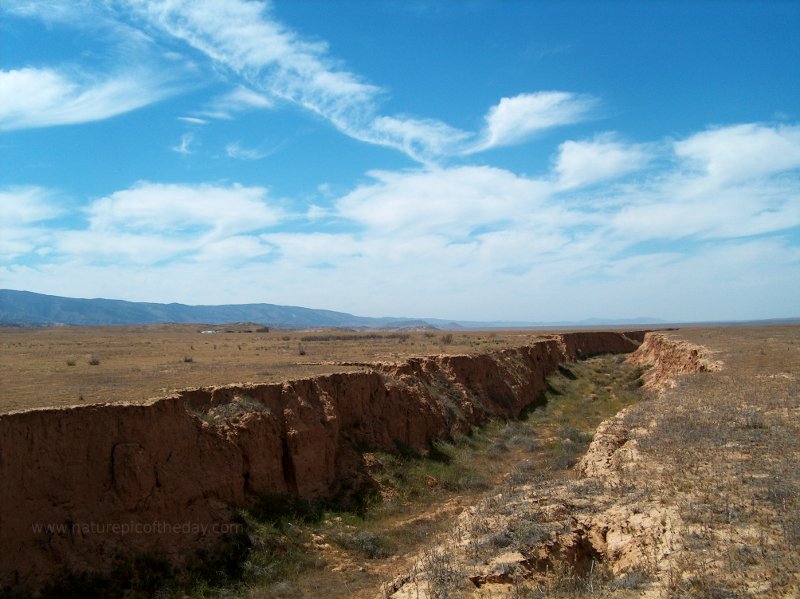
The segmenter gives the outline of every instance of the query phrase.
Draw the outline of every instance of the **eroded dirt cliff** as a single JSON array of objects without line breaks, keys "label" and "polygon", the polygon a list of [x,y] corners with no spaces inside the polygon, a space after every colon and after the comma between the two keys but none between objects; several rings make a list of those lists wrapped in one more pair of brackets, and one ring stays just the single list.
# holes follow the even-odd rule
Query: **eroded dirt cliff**
[{"label": "eroded dirt cliff", "polygon": [[642,345],[630,358],[631,362],[640,365],[649,365],[653,367],[645,376],[645,387],[659,391],[674,384],[676,377],[685,374],[720,371],[723,362],[711,358],[711,352],[708,348],[682,340],[674,338],[664,333],[649,333],[644,336]]},{"label": "eroded dirt cliff", "polygon": [[190,389],[142,404],[110,404],[18,412],[0,416],[0,547],[0,584],[7,587],[39,585],[63,571],[106,572],[120,555],[157,554],[180,566],[199,550],[213,548],[230,528],[234,508],[262,495],[282,495],[313,499],[332,496],[360,483],[361,448],[427,450],[430,441],[466,430],[493,415],[514,417],[539,397],[546,384],[545,377],[564,361],[600,353],[633,351],[644,334],[603,332],[554,335],[532,345],[479,356],[437,356],[411,359],[399,364],[375,364],[364,372],[328,375],[278,384],[246,384]]},{"label": "eroded dirt cliff", "polygon": [[[681,511],[676,504],[662,501],[666,492],[660,479],[664,466],[650,455],[643,457],[640,447],[643,438],[653,444],[650,418],[628,418],[628,413],[644,413],[640,403],[601,423],[587,452],[575,467],[575,478],[554,479],[494,490],[485,499],[461,514],[445,545],[425,549],[410,574],[399,577],[388,586],[393,598],[434,597],[445,586],[456,596],[493,597],[564,596],[568,587],[577,596],[596,585],[611,595],[615,590],[625,597],[625,589],[637,589],[638,595],[663,596],[665,587],[674,583],[674,556],[684,543]],[[661,333],[648,333],[638,338],[644,343],[626,359],[631,364],[652,366],[645,375],[645,385],[655,392],[672,386],[678,377],[690,373],[720,371],[721,362],[710,359],[710,349]],[[475,561],[476,548],[483,549],[496,546],[494,553]],[[519,544],[509,542],[529,530],[536,532]]]}]

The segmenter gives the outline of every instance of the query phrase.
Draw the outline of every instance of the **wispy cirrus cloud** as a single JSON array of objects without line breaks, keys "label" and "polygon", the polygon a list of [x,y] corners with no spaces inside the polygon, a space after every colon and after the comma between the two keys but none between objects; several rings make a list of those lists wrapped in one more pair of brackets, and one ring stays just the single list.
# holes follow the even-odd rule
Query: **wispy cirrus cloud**
[{"label": "wispy cirrus cloud", "polygon": [[590,96],[558,91],[525,93],[503,99],[486,114],[482,131],[463,131],[437,118],[382,113],[381,108],[388,92],[353,72],[333,56],[325,42],[307,40],[272,16],[271,2],[251,0],[220,0],[216,2],[196,2],[188,0],[131,0],[100,4],[59,0],[36,2],[17,0],[6,8],[11,14],[88,28],[104,37],[121,64],[134,56],[139,64],[131,70],[122,70],[118,64],[104,70],[101,75],[75,75],[50,67],[12,75],[8,80],[15,93],[27,88],[40,91],[38,104],[30,109],[11,100],[5,110],[6,128],[75,123],[106,118],[153,103],[178,90],[174,82],[185,77],[200,82],[201,66],[174,50],[176,39],[207,58],[206,71],[219,81],[219,73],[224,72],[232,89],[179,119],[190,124],[202,124],[208,119],[230,119],[243,110],[273,109],[281,103],[293,104],[323,118],[342,133],[360,141],[399,150],[418,162],[429,164],[448,158],[524,142],[539,131],[588,119],[598,101]]},{"label": "wispy cirrus cloud", "polygon": [[598,104],[598,100],[591,96],[558,91],[526,93],[511,97],[502,98],[498,104],[490,109],[485,118],[486,124],[482,139],[474,146],[467,149],[468,153],[483,151],[491,148],[519,143],[533,135],[547,129],[579,122],[588,119]]},{"label": "wispy cirrus cloud", "polygon": [[223,0],[212,3],[199,3],[186,0],[156,1],[132,0],[136,15],[171,38],[181,40],[233,74],[245,83],[199,115],[226,119],[238,102],[239,107],[271,108],[276,101],[294,104],[326,119],[341,132],[358,140],[397,149],[419,162],[431,162],[446,156],[480,152],[497,146],[521,143],[538,131],[585,120],[598,101],[590,96],[555,91],[523,94],[503,99],[487,113],[485,130],[480,132],[462,131],[438,119],[380,114],[380,107],[386,91],[356,75],[331,56],[326,43],[308,41],[273,17],[269,3],[250,0]]},{"label": "wispy cirrus cloud", "polygon": [[219,119],[231,119],[235,113],[241,112],[246,110],[261,109],[268,109],[274,107],[274,102],[267,97],[243,86],[238,86],[226,93],[213,99],[207,108],[197,113],[204,117]]},{"label": "wispy cirrus cloud", "polygon": [[183,155],[188,155],[192,153],[190,148],[194,140],[194,137],[192,133],[184,133],[181,137],[180,142],[176,145],[171,147],[171,150]]},{"label": "wispy cirrus cloud", "polygon": [[231,142],[225,146],[225,152],[228,157],[240,160],[247,160],[251,161],[255,160],[259,160],[269,156],[269,152],[264,151],[253,148],[248,148],[243,146],[238,142]]},{"label": "wispy cirrus cloud", "polygon": [[26,18],[42,20],[50,28],[70,27],[86,30],[97,45],[97,51],[70,56],[65,53],[58,64],[29,64],[8,65],[0,73],[0,131],[77,124],[103,120],[153,104],[196,85],[189,82],[187,62],[174,53],[159,47],[145,31],[124,22],[112,3],[81,0],[9,0],[0,4],[1,18]]},{"label": "wispy cirrus cloud", "polygon": [[146,106],[167,96],[171,91],[160,79],[151,73],[134,71],[110,75],[99,80],[86,74],[61,72],[54,68],[26,68],[0,71],[0,130],[10,130],[82,123],[102,120]]}]

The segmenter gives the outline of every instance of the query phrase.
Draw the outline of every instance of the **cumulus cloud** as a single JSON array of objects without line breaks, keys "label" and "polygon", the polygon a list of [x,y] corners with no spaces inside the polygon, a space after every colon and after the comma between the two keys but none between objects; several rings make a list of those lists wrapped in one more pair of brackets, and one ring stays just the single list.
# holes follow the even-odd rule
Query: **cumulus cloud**
[{"label": "cumulus cloud", "polygon": [[439,168],[397,173],[377,171],[370,173],[374,181],[359,187],[339,200],[337,207],[341,215],[359,224],[383,231],[402,230],[437,231],[445,227],[449,235],[464,235],[474,228],[513,220],[540,207],[549,187],[547,183],[519,177],[508,171],[489,167],[456,167],[447,169]]},{"label": "cumulus cloud", "polygon": [[216,235],[241,233],[272,226],[280,220],[283,211],[267,202],[267,189],[260,187],[245,187],[240,185],[224,186],[203,184],[197,185],[164,184],[144,182],[126,190],[119,191],[93,202],[87,210],[92,230],[127,230],[169,232],[191,234],[211,232]]},{"label": "cumulus cloud", "polygon": [[685,160],[688,166],[704,174],[716,183],[733,183],[750,178],[768,175],[800,167],[800,126],[785,125],[774,127],[757,124],[742,124],[734,126],[723,127],[697,133],[684,140],[676,142],[674,147],[676,155]]},{"label": "cumulus cloud", "polygon": [[[287,214],[260,188],[225,185],[176,185],[142,183],[91,202],[86,211],[88,225],[49,230],[53,252],[44,265],[59,265],[91,287],[90,276],[115,276],[127,298],[142,292],[133,283],[146,266],[165,280],[164,299],[191,301],[184,290],[210,276],[237,281],[235,287],[203,301],[254,301],[258,296],[279,303],[298,303],[367,314],[542,320],[556,320],[587,312],[587,301],[596,315],[619,317],[645,315],[678,320],[787,316],[800,296],[800,240],[800,178],[795,167],[755,170],[732,186],[728,177],[714,177],[676,150],[685,141],[703,139],[703,134],[737,135],[745,154],[751,151],[738,125],[696,133],[674,143],[627,144],[610,135],[558,147],[550,172],[536,178],[486,166],[427,167],[395,172],[376,171],[351,191],[314,210]],[[32,271],[17,265],[3,274],[10,284],[31,289]],[[755,148],[763,135],[785,136],[785,126],[758,125],[751,128]],[[36,224],[50,214],[47,203],[16,218],[19,222]],[[642,171],[625,171],[623,155],[650,161]],[[747,305],[748,313],[737,312],[737,305]],[[275,226],[291,220],[291,229]],[[590,193],[579,185],[595,184]],[[764,288],[773,290],[765,300]]]},{"label": "cumulus cloud", "polygon": [[52,69],[27,67],[21,69],[0,71],[0,130],[9,130],[73,124],[105,119],[146,106],[161,99],[170,93],[157,78],[147,72],[133,72],[111,75],[99,80],[80,74],[70,74]]},{"label": "cumulus cloud", "polygon": [[565,141],[560,145],[554,168],[560,188],[573,188],[615,178],[642,169],[649,161],[651,154],[643,144],[626,144],[613,140],[613,136],[605,135],[590,141]]},{"label": "cumulus cloud", "polygon": [[269,229],[284,217],[283,210],[270,200],[265,188],[236,185],[226,186],[209,184],[193,185],[165,184],[144,182],[93,201],[85,208],[88,227],[63,229],[53,236],[51,243],[55,255],[54,260],[77,261],[85,264],[154,265],[180,260],[189,261],[202,259],[233,260],[238,246],[241,250],[238,259],[245,260],[270,251],[269,246],[261,243],[254,233]]}]

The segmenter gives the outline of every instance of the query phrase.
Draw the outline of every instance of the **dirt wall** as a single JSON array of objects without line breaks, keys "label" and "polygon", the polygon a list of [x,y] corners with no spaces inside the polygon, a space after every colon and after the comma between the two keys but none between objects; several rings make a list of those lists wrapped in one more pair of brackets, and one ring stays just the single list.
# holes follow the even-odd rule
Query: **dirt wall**
[{"label": "dirt wall", "polygon": [[467,430],[492,415],[514,417],[538,398],[546,385],[545,377],[564,361],[607,352],[632,352],[638,345],[631,334],[602,332],[555,335],[529,346],[475,356],[436,356],[411,359],[399,364],[376,364],[364,372],[336,374],[274,384],[247,384],[187,390],[142,404],[110,404],[17,412],[0,417],[0,587],[37,586],[66,570],[81,572],[108,572],[117,557],[139,553],[160,555],[178,566],[201,549],[212,549],[230,529],[234,508],[260,495],[283,495],[312,499],[332,496],[359,483],[362,448],[393,450],[403,447],[425,452],[431,440]]},{"label": "dirt wall", "polygon": [[644,336],[642,344],[628,359],[631,363],[653,366],[644,376],[645,387],[654,390],[660,390],[675,384],[676,377],[683,374],[720,370],[723,362],[712,359],[712,352],[705,347],[675,338],[668,333],[647,332]]}]

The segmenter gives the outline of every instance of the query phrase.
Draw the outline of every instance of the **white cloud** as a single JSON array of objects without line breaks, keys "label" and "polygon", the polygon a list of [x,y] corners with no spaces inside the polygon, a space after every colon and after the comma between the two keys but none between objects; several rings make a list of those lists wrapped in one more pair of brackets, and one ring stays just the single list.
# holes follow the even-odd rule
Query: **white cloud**
[{"label": "white cloud", "polygon": [[180,116],[182,117],[177,117],[177,119],[190,124],[197,125],[203,125],[208,124],[207,120],[202,118],[186,116]]},{"label": "white cloud", "polygon": [[283,211],[271,202],[265,189],[258,187],[140,183],[129,189],[118,191],[90,203],[85,211],[88,218],[88,227],[51,230],[47,240],[55,261],[84,265],[113,264],[155,268],[159,265],[176,261],[218,261],[241,262],[271,252],[270,246],[261,243],[256,235],[247,234],[271,228],[283,218]]},{"label": "white cloud", "polygon": [[279,249],[282,255],[296,265],[309,266],[323,262],[338,261],[347,258],[360,257],[365,248],[362,243],[350,234],[318,233],[273,233],[261,235],[264,241]]},{"label": "white cloud", "polygon": [[378,171],[370,173],[375,182],[361,186],[341,199],[336,206],[341,215],[363,225],[380,230],[404,230],[435,231],[447,226],[444,232],[450,235],[465,235],[474,228],[516,219],[541,207],[541,202],[548,192],[549,184],[519,177],[507,171],[488,167],[459,167],[450,169],[436,169],[396,173]]},{"label": "white cloud", "polygon": [[628,145],[615,141],[610,136],[601,136],[592,141],[565,141],[560,146],[554,169],[558,177],[559,186],[563,188],[574,188],[618,177],[642,169],[650,158],[650,152],[641,144]]},{"label": "white cloud", "polygon": [[[789,316],[800,295],[800,179],[797,172],[752,176],[734,185],[687,166],[668,143],[626,144],[606,136],[579,143],[582,155],[559,149],[550,172],[537,179],[490,167],[421,168],[407,171],[369,173],[371,178],[335,201],[290,215],[284,214],[264,189],[231,185],[174,185],[143,183],[92,202],[87,209],[88,225],[50,228],[37,250],[52,250],[33,271],[14,259],[3,274],[9,286],[61,293],[66,289],[47,288],[49,267],[59,267],[62,284],[84,289],[77,294],[100,294],[98,286],[113,281],[116,297],[197,302],[196,287],[211,278],[236,282],[221,289],[203,290],[203,303],[265,301],[341,309],[358,313],[478,319],[549,320],[595,316],[618,317],[646,315],[676,320]],[[611,178],[623,171],[621,155],[640,151],[652,157],[647,170],[628,174],[623,184]],[[36,226],[50,214],[47,201],[42,208],[23,213],[16,221]],[[159,297],[144,297],[140,284],[144,275],[160,277]],[[591,191],[574,186],[581,175],[597,184]],[[581,160],[591,172],[581,174]]]},{"label": "white cloud", "polygon": [[233,105],[264,108],[272,106],[272,98],[296,104],[328,120],[343,133],[365,142],[388,146],[404,151],[416,159],[425,160],[448,149],[465,135],[439,121],[376,115],[382,90],[343,68],[329,56],[326,44],[308,42],[272,18],[268,4],[235,0],[226,0],[213,3],[201,3],[184,1],[135,3],[147,20],[171,35],[184,41],[242,77],[249,85],[213,103],[202,115],[217,118],[229,117]]},{"label": "white cloud", "polygon": [[205,117],[220,119],[231,119],[235,113],[256,109],[268,109],[273,107],[274,103],[267,97],[243,86],[238,86],[232,90],[214,99],[210,102],[208,108],[198,113]]},{"label": "white cloud", "polygon": [[49,192],[41,187],[0,187],[0,259],[11,260],[22,255],[42,250],[50,234],[45,222],[61,215],[63,211],[55,205]]},{"label": "white cloud", "polygon": [[695,190],[695,182],[689,178],[677,177],[653,186],[643,186],[630,190],[631,195],[618,198],[621,205],[618,211],[609,217],[609,224],[618,236],[631,242],[649,239],[673,240],[688,237],[704,239],[720,239],[774,233],[800,225],[800,184],[796,181],[781,185],[744,185],[735,189],[705,187],[703,193],[698,195]]},{"label": "white cloud", "polygon": [[258,236],[250,235],[236,235],[204,245],[197,254],[192,257],[194,261],[205,264],[212,262],[233,264],[245,262],[272,252],[273,248],[261,241]]},{"label": "white cloud", "polygon": [[186,133],[181,136],[181,141],[177,146],[173,146],[171,149],[176,152],[185,155],[191,154],[190,147],[194,139],[194,135],[190,133]]},{"label": "white cloud", "polygon": [[700,132],[684,140],[675,143],[675,154],[686,161],[689,167],[695,168],[717,183],[732,183],[755,177],[763,176],[800,167],[800,126],[782,126],[772,127],[756,124],[744,124]]},{"label": "white cloud", "polygon": [[523,94],[508,98],[502,98],[498,104],[490,109],[486,117],[486,126],[482,141],[467,151],[472,152],[485,150],[494,147],[519,143],[540,131],[558,126],[567,125],[585,120],[591,116],[591,112],[598,102],[593,97],[558,91],[542,92]]},{"label": "white cloud", "polygon": [[[139,67],[141,72],[108,75],[97,81],[41,69],[34,85],[45,92],[34,110],[12,105],[7,128],[81,122],[109,117],[151,103],[172,92],[148,73],[160,72],[173,78],[189,76],[199,83],[201,75],[197,64],[172,50],[177,38],[212,60],[216,71],[224,73],[236,82],[233,90],[209,102],[201,111],[177,118],[192,124],[204,124],[207,118],[229,119],[243,110],[270,109],[280,102],[292,103],[328,120],[339,132],[361,141],[397,149],[417,161],[430,165],[445,157],[474,153],[498,146],[522,142],[537,131],[586,119],[595,103],[594,98],[558,91],[531,93],[503,99],[486,115],[486,126],[483,132],[465,132],[434,118],[380,114],[380,106],[387,92],[353,73],[331,55],[325,42],[310,42],[272,17],[271,3],[248,0],[222,0],[211,2],[184,0],[130,0],[121,4],[81,4],[81,10],[64,0],[51,3],[22,3],[13,7],[14,14],[56,21],[87,28],[108,38],[127,63],[133,55],[141,62],[160,63],[159,69]],[[158,34],[170,38],[160,52],[153,52]]]},{"label": "white cloud", "polygon": [[276,224],[282,218],[282,210],[267,202],[267,190],[260,187],[201,185],[158,184],[143,182],[130,189],[115,192],[109,196],[95,201],[88,209],[91,229],[98,230],[153,232],[188,235],[195,238],[205,235],[205,241],[225,235],[231,235],[265,228]]},{"label": "white cloud", "polygon": [[145,231],[131,231],[108,229],[91,229],[87,230],[70,230],[61,232],[51,241],[54,254],[66,259],[68,263],[79,264],[88,269],[93,265],[101,264],[115,264],[121,267],[140,267],[153,266],[159,263],[172,260],[176,257],[196,249],[200,245],[189,239]]},{"label": "white cloud", "polygon": [[629,240],[697,238],[702,239],[720,239],[777,233],[800,225],[800,180],[786,171],[800,168],[800,127],[743,124],[700,132],[674,143],[675,156],[682,160],[672,161],[653,178],[628,187],[616,198],[620,208],[608,220],[618,236]]},{"label": "white cloud", "polygon": [[374,119],[371,124],[371,137],[367,136],[364,140],[383,140],[383,144],[401,149],[408,155],[421,162],[425,162],[434,157],[456,153],[461,145],[469,138],[469,134],[454,128],[440,121],[431,119],[427,120],[382,116]]},{"label": "white cloud", "polygon": [[326,119],[341,132],[358,140],[398,149],[417,161],[430,163],[444,156],[478,152],[495,146],[519,143],[538,131],[587,119],[596,102],[593,98],[564,92],[539,92],[503,99],[486,116],[486,129],[475,142],[476,134],[461,131],[437,119],[378,114],[384,91],[379,87],[364,81],[330,56],[325,43],[307,41],[272,17],[269,4],[243,0],[221,0],[210,4],[185,0],[137,1],[132,3],[143,18],[170,36],[182,40],[241,78],[246,84],[214,102],[199,115],[214,118],[230,118],[232,112],[246,108],[271,108],[276,99],[298,105]]},{"label": "white cloud", "polygon": [[132,3],[150,22],[208,55],[214,60],[266,88],[276,96],[306,105],[315,110],[336,112],[337,105],[370,100],[378,89],[373,86],[359,81],[355,75],[337,68],[327,56],[327,47],[323,44],[303,41],[293,32],[271,18],[266,4],[241,0],[222,0],[212,3],[203,3],[176,0],[168,2],[152,2],[136,1]]},{"label": "white cloud", "polygon": [[40,69],[28,67],[16,70],[0,71],[0,130],[8,130],[74,124],[105,119],[146,106],[161,99],[169,93],[155,77],[144,72],[133,72],[109,76],[99,81],[83,75],[68,75],[49,68]]},{"label": "white cloud", "polygon": [[225,145],[225,151],[228,156],[235,159],[246,160],[257,160],[262,159],[268,156],[270,152],[266,152],[252,148],[243,147],[239,142],[233,142]]},{"label": "white cloud", "polygon": [[32,186],[26,187],[10,187],[0,188],[0,224],[7,226],[25,225],[43,221],[57,217],[62,211],[52,203],[50,192],[40,187]]}]

